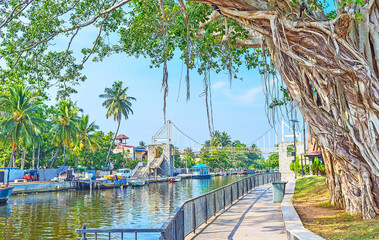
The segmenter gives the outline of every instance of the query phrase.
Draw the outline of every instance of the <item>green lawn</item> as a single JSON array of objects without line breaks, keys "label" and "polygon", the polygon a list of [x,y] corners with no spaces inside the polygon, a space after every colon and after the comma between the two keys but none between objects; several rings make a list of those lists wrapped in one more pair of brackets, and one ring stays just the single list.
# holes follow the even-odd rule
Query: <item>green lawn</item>
[{"label": "green lawn", "polygon": [[339,240],[352,240],[375,239],[379,239],[379,219],[364,220],[359,216],[354,216],[347,213],[335,206],[331,205],[328,200],[329,194],[326,185],[324,177],[310,177],[297,180],[296,184],[295,193],[293,199],[294,205],[298,212],[302,220],[305,227],[326,239]]}]

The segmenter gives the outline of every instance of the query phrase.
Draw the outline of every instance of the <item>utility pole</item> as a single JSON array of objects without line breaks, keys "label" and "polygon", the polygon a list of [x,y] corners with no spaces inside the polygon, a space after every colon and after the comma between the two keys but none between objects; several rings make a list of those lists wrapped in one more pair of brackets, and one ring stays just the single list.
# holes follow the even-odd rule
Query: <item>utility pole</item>
[{"label": "utility pole", "polygon": [[305,136],[306,130],[306,124],[304,118],[303,119],[303,134],[304,150],[304,155],[305,171],[305,176],[307,172],[306,168],[307,168],[306,158],[305,154],[307,153],[306,135]]},{"label": "utility pole", "polygon": [[294,165],[295,179],[297,179],[297,170],[296,166],[297,168],[296,163],[296,129],[295,129],[297,120],[291,120],[289,121],[293,122],[293,127],[294,143]]}]

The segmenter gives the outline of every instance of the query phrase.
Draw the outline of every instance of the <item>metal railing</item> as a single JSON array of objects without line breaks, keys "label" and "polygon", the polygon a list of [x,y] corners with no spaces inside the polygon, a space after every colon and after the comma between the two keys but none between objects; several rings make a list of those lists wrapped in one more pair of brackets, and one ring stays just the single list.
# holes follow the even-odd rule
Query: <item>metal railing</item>
[{"label": "metal railing", "polygon": [[198,227],[209,220],[213,216],[230,205],[256,187],[264,185],[281,179],[281,174],[278,172],[273,173],[259,174],[247,177],[207,193],[197,197],[188,200],[182,203],[173,213],[160,228],[147,228],[139,229],[135,228],[111,229],[88,229],[84,226],[80,229],[76,229],[76,233],[82,234],[82,240],[87,240],[86,234],[94,234],[94,238],[98,240],[98,234],[108,234],[108,239],[112,239],[112,234],[117,234],[117,236],[124,240],[124,233],[133,233],[136,240],[138,237],[138,233],[160,233],[160,240],[183,240],[189,234],[193,232],[194,234]]},{"label": "metal railing", "polygon": [[135,176],[134,175],[139,169],[139,168],[143,166],[143,161],[141,161],[143,160],[139,161],[133,170],[132,169],[131,176]]}]

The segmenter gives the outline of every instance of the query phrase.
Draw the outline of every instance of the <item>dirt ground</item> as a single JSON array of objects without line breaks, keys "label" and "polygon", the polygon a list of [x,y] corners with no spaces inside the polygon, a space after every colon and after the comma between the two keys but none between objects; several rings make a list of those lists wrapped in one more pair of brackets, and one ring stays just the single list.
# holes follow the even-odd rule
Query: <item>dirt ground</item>
[{"label": "dirt ground", "polygon": [[313,199],[312,201],[298,201],[293,204],[302,221],[305,222],[313,222],[318,220],[322,218],[334,216],[336,215],[344,212],[343,210],[326,208],[322,207],[318,207],[317,204],[327,200],[327,198],[323,199],[325,198],[317,200]]}]

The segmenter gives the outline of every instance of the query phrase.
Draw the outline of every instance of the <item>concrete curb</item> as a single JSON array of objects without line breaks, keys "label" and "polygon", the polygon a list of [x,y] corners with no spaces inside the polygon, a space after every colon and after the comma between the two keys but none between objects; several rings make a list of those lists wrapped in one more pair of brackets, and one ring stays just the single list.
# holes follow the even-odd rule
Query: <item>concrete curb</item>
[{"label": "concrete curb", "polygon": [[294,194],[295,182],[294,180],[290,180],[286,187],[286,192],[281,205],[282,212],[286,230],[287,232],[287,240],[322,240],[325,239],[317,235],[304,227],[301,220],[294,207],[291,200]]}]

